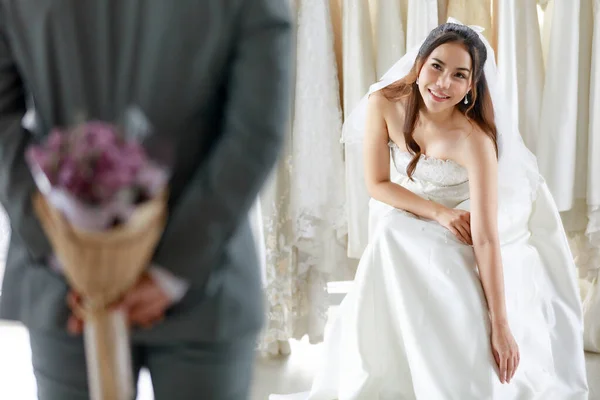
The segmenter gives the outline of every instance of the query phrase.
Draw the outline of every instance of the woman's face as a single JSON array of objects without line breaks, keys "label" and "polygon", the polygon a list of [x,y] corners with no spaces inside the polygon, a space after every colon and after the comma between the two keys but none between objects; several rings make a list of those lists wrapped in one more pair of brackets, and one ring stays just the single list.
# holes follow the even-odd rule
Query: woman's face
[{"label": "woman's face", "polygon": [[471,87],[472,61],[470,55],[464,47],[464,46],[458,43],[445,43],[434,49],[423,65],[418,77],[418,85],[420,93],[429,112],[439,112],[453,107],[463,100]]}]

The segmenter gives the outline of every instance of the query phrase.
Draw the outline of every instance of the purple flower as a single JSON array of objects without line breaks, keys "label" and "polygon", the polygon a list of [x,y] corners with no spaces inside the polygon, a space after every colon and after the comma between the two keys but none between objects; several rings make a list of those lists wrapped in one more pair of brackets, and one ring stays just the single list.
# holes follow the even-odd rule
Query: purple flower
[{"label": "purple flower", "polygon": [[110,124],[99,121],[93,121],[84,125],[82,129],[85,142],[91,147],[97,147],[102,149],[114,146],[117,142],[118,136],[117,128]]},{"label": "purple flower", "polygon": [[[112,207],[111,204],[121,204],[121,208],[133,207],[139,197],[146,199],[157,194],[166,184],[168,179],[167,172],[150,161],[143,146],[136,141],[124,139],[116,126],[100,121],[93,121],[68,130],[53,129],[42,145],[28,147],[26,155],[30,165],[42,171],[48,178],[49,186],[56,191],[61,192],[86,206],[103,210]],[[124,192],[132,195],[123,196]]]},{"label": "purple flower", "polygon": [[67,156],[66,158],[62,160],[58,173],[56,185],[63,188],[68,192],[74,195],[75,197],[85,201],[91,201],[89,190],[91,183],[87,176],[85,169],[80,166],[72,157]]}]

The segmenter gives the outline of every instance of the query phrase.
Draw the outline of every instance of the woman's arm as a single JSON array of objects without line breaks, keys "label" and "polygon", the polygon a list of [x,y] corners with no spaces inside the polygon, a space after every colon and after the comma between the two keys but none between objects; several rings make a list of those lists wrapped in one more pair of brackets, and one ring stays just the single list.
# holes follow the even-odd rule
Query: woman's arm
[{"label": "woman's arm", "polygon": [[464,163],[469,173],[471,210],[471,231],[475,256],[479,271],[480,278],[487,302],[491,324],[491,338],[492,352],[498,367],[499,378],[502,383],[510,383],[520,362],[520,356],[518,346],[514,339],[509,326],[506,309],[503,270],[497,222],[498,194],[497,186],[498,178],[498,172],[496,154],[491,140],[481,131],[474,131],[465,142],[463,151]]},{"label": "woman's arm", "polygon": [[473,246],[482,284],[488,304],[490,316],[492,323],[506,323],[507,319],[505,301],[503,269],[501,257],[497,218],[498,201],[497,194],[497,160],[492,141],[482,131],[475,131],[464,141],[463,162],[468,171],[470,185],[471,221],[471,231]]},{"label": "woman's arm", "polygon": [[364,146],[365,173],[366,185],[370,196],[395,208],[406,210],[414,214],[434,221],[443,208],[440,204],[424,199],[399,185],[390,181],[390,161],[389,136],[384,116],[384,110],[389,106],[389,102],[381,93],[374,93],[369,99],[367,113],[366,132]]}]

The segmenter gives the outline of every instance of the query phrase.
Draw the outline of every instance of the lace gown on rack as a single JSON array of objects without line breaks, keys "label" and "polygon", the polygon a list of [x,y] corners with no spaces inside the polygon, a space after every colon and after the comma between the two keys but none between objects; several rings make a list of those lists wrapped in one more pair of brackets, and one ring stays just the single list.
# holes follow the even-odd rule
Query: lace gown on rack
[{"label": "lace gown on rack", "polygon": [[[328,327],[322,361],[310,392],[287,395],[271,395],[270,400],[476,400],[587,400],[587,388],[582,340],[581,312],[576,285],[575,271],[558,214],[546,187],[542,182],[535,203],[506,205],[501,208],[500,229],[509,321],[521,352],[521,364],[512,382],[504,386],[498,379],[490,347],[490,330],[485,299],[476,268],[473,249],[461,243],[444,227],[371,199],[370,242],[361,260],[353,288],[341,304],[338,316]],[[404,173],[411,157],[392,144],[392,156],[398,174],[393,180],[417,194],[450,207],[468,208],[469,184],[466,170],[454,162],[425,157],[421,158],[411,182]]]},{"label": "lace gown on rack", "polygon": [[[342,124],[333,31],[329,1],[315,0],[296,0],[297,14],[297,48],[295,94],[291,133],[277,170],[261,196],[266,246],[266,271],[267,323],[259,346],[261,350],[273,353],[290,338],[301,338],[306,334],[313,343],[322,341],[327,309],[327,283],[348,266],[344,247],[347,225],[344,208],[345,192],[343,150],[339,141]],[[281,352],[288,351],[285,345]]]}]

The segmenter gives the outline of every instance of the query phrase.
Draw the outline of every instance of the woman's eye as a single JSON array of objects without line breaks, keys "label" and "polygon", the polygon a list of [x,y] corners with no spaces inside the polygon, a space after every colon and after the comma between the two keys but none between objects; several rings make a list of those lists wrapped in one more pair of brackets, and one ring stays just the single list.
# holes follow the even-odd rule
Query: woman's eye
[{"label": "woman's eye", "polygon": [[461,79],[466,79],[466,76],[464,74],[460,73],[459,72],[456,76]]},{"label": "woman's eye", "polygon": [[435,63],[432,64],[433,68],[434,68],[438,70],[441,70],[441,66],[439,64]]}]

